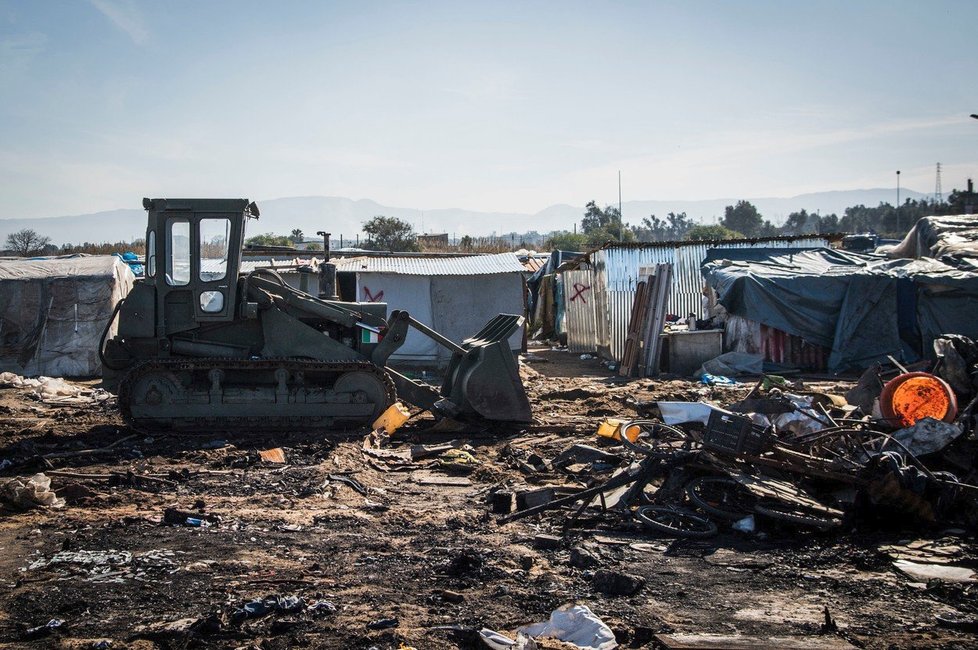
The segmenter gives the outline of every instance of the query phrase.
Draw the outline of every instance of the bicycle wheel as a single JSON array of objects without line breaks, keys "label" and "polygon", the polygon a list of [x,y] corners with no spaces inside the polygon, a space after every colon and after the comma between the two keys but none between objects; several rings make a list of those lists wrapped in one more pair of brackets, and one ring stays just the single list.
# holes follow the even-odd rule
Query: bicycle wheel
[{"label": "bicycle wheel", "polygon": [[[648,455],[660,455],[672,453],[681,450],[691,450],[699,445],[688,434],[681,429],[650,420],[632,420],[621,425],[620,429],[622,433],[620,439],[623,446],[632,451]],[[633,432],[636,427],[638,432]]]},{"label": "bicycle wheel", "polygon": [[816,436],[810,436],[801,449],[810,455],[846,466],[853,467],[859,467],[872,455],[878,452],[885,443],[886,438],[868,430],[847,428],[825,429]]},{"label": "bicycle wheel", "polygon": [[769,500],[754,505],[754,513],[784,523],[806,528],[812,528],[824,531],[840,525],[841,521],[835,517],[822,516],[808,512],[793,504]]},{"label": "bicycle wheel", "polygon": [[715,523],[705,516],[686,509],[666,506],[658,506],[650,505],[639,507],[634,514],[635,518],[644,526],[654,531],[681,538],[703,538],[710,537],[716,534],[718,529]]},{"label": "bicycle wheel", "polygon": [[731,478],[723,477],[704,476],[691,481],[684,487],[691,502],[708,515],[728,521],[737,521],[744,518],[752,513],[756,498],[747,488]]}]

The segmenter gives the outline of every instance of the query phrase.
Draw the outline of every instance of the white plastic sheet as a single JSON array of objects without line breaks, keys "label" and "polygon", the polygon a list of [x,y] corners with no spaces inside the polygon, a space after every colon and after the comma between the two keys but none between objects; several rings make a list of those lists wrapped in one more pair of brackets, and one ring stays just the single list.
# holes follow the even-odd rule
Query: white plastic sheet
[{"label": "white plastic sheet", "polygon": [[689,422],[700,422],[705,425],[707,425],[710,414],[714,408],[708,404],[701,402],[677,402],[659,401],[657,404],[664,422],[669,425],[674,425]]},{"label": "white plastic sheet", "polygon": [[494,631],[483,629],[480,633],[480,637],[486,645],[494,650],[528,650],[537,647],[532,638],[553,638],[585,650],[611,650],[618,647],[613,631],[586,606],[567,604],[553,611],[549,621],[537,623],[519,628],[518,633],[525,638],[510,639]]},{"label": "white plastic sheet", "polygon": [[13,507],[25,510],[44,507],[59,508],[65,505],[64,499],[59,498],[50,488],[50,478],[40,472],[29,478],[23,478],[19,477],[7,480],[0,484],[0,499]]},{"label": "white plastic sheet", "polygon": [[0,387],[29,388],[32,395],[39,400],[47,403],[64,404],[79,404],[102,401],[108,398],[109,394],[102,389],[88,387],[67,381],[59,377],[46,377],[28,378],[9,372],[1,372],[0,377]]}]

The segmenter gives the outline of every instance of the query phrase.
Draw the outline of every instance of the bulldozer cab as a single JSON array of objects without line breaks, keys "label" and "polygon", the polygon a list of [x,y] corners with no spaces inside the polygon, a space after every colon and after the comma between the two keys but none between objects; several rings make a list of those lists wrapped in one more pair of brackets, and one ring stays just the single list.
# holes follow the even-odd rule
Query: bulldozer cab
[{"label": "bulldozer cab", "polygon": [[244,199],[144,199],[143,206],[148,210],[146,276],[156,288],[156,314],[164,316],[156,321],[157,337],[197,327],[199,323],[230,321],[235,318],[236,293],[246,219],[258,216],[257,206]]}]

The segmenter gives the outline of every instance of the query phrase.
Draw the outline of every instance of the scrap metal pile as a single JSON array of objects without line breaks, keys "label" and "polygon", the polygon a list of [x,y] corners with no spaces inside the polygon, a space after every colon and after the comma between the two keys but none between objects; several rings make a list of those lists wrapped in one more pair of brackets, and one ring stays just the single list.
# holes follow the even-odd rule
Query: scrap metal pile
[{"label": "scrap metal pile", "polygon": [[978,345],[964,337],[950,336],[938,340],[939,360],[932,373],[875,365],[844,395],[812,392],[782,377],[764,375],[744,399],[721,408],[700,402],[657,402],[647,408],[647,419],[604,421],[597,434],[605,449],[578,444],[551,460],[538,459],[535,469],[568,475],[583,487],[554,486],[518,493],[515,512],[510,494],[504,487],[492,495],[491,504],[503,523],[560,509],[570,508],[565,530],[582,517],[592,521],[594,508],[602,511],[595,525],[641,529],[677,537],[709,537],[725,527],[749,533],[786,527],[816,531],[870,527],[945,526],[978,527],[978,473],[976,469],[975,412],[978,401]]}]

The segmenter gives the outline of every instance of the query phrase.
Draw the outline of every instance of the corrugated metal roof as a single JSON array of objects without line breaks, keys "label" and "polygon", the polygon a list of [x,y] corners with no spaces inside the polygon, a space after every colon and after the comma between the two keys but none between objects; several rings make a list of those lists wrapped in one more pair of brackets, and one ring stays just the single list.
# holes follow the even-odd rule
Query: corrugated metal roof
[{"label": "corrugated metal roof", "polygon": [[437,275],[486,275],[502,273],[521,273],[526,270],[515,253],[501,253],[497,254],[447,258],[403,257],[394,256],[345,258],[334,260],[338,271],[350,271],[362,273],[377,273],[432,276]]},{"label": "corrugated metal roof", "polygon": [[[527,270],[514,253],[502,254],[444,257],[361,256],[355,257],[335,258],[331,260],[340,272],[380,273],[408,275],[484,275],[502,273],[522,273]],[[241,262],[241,271],[246,273],[258,268],[274,268],[283,273],[295,272],[299,266],[310,266],[317,271],[321,259],[297,259],[288,260],[246,259]],[[212,266],[219,265],[220,260],[204,260],[205,271]]]},{"label": "corrugated metal roof", "polygon": [[[295,272],[299,266],[311,266],[314,270],[318,270],[318,259],[315,264],[308,260],[272,260],[266,259],[262,260],[246,259],[241,261],[241,272],[246,273],[250,272],[257,268],[272,268],[282,273]],[[220,261],[214,260],[203,260],[202,263],[204,270],[213,270],[209,267]]]},{"label": "corrugated metal roof", "polygon": [[523,264],[525,270],[530,273],[534,273],[547,264],[550,258],[549,254],[544,256],[528,256]]},{"label": "corrugated metal roof", "polygon": [[653,242],[608,242],[601,246],[598,250],[627,249],[639,250],[661,248],[676,248],[695,247],[705,245],[709,247],[729,247],[756,246],[767,243],[776,246],[814,239],[824,240],[828,242],[841,241],[844,233],[811,233],[799,235],[782,235],[766,237],[707,240],[688,240]]}]

